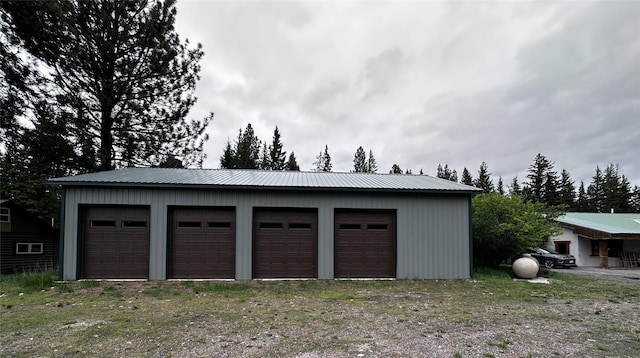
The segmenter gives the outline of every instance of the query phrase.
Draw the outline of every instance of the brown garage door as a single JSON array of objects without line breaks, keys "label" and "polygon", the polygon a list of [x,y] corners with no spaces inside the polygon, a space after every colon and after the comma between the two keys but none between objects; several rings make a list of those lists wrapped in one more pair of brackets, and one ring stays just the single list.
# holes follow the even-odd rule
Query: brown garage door
[{"label": "brown garage door", "polygon": [[344,278],[392,278],[396,276],[395,231],[395,213],[388,211],[356,211],[346,210],[335,212],[335,249],[334,272],[335,277]]},{"label": "brown garage door", "polygon": [[254,215],[253,276],[257,278],[317,278],[317,212],[303,209],[255,209]]},{"label": "brown garage door", "polygon": [[82,252],[81,278],[148,278],[149,266],[149,207],[110,206],[108,207],[88,207],[83,210],[84,215],[81,246]]},{"label": "brown garage door", "polygon": [[224,279],[235,278],[235,211],[231,208],[174,208],[171,212],[171,228],[169,274],[169,278],[201,278]]}]

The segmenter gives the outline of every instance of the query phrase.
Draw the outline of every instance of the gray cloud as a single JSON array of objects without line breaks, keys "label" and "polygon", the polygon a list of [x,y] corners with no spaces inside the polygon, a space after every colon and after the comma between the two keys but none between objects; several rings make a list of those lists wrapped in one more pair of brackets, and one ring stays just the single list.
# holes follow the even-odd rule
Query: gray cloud
[{"label": "gray cloud", "polygon": [[485,160],[496,178],[501,175],[506,184],[517,174],[522,182],[526,170],[538,152],[555,161],[558,171],[565,167],[579,181],[589,181],[596,167],[618,162],[632,183],[640,185],[640,133],[640,2],[584,2],[580,3],[512,2],[213,2],[181,0],[178,5],[178,31],[193,42],[202,42],[205,52],[198,92],[199,100],[191,115],[198,117],[210,111],[217,112],[206,149],[209,157],[204,165],[215,168],[227,138],[235,138],[238,129],[251,122],[262,140],[270,140],[274,126],[281,128],[286,151],[295,151],[302,168],[309,171],[318,152],[328,145],[337,171],[350,171],[354,152],[358,146],[373,150],[382,173],[395,164],[433,175],[439,162],[461,171],[465,166],[475,175],[481,162]]}]

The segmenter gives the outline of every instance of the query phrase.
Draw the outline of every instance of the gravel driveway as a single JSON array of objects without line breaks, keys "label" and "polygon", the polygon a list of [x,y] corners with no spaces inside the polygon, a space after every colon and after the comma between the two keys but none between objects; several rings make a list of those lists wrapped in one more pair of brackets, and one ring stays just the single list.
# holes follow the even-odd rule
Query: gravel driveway
[{"label": "gravel driveway", "polygon": [[559,269],[552,269],[551,271],[562,273],[574,274],[595,277],[603,279],[630,282],[636,282],[640,283],[640,268],[615,268],[603,269],[595,267],[575,267],[577,268]]}]

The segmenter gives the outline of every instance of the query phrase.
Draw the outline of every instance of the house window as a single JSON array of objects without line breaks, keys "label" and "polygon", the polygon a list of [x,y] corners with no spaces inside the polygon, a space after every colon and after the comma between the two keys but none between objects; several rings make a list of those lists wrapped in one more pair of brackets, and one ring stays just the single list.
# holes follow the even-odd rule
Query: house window
[{"label": "house window", "polygon": [[8,208],[3,208],[5,207],[1,208],[0,209],[0,222],[10,222],[10,209]]},{"label": "house window", "polygon": [[[623,244],[622,240],[607,240],[608,257],[619,257],[623,250]],[[600,240],[591,240],[591,256],[599,256],[599,250]]]},{"label": "house window", "polygon": [[43,252],[43,243],[22,243],[18,242],[17,244],[16,242],[16,254],[42,254]]}]

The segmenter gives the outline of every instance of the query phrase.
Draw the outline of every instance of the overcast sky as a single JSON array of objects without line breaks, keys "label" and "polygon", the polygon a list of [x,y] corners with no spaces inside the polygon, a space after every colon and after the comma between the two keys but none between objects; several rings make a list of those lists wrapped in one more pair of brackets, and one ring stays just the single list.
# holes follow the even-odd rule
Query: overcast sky
[{"label": "overcast sky", "polygon": [[281,132],[285,150],[295,152],[302,170],[312,170],[315,157],[328,144],[334,171],[352,171],[354,154],[358,146],[372,150],[381,173],[387,173],[395,162],[403,169],[435,175],[438,163],[447,164],[461,173],[465,165],[475,178],[481,162],[486,161],[494,178],[502,176],[506,185],[517,174],[521,182],[537,152],[556,162],[556,170],[567,169],[579,185],[580,180],[590,181],[596,167],[616,163],[633,184],[640,185],[640,1],[575,1],[558,3],[547,1],[294,1],[233,1],[179,0],[176,28],[181,37],[202,45],[205,52],[197,94],[199,100],[190,113],[195,119],[215,111],[215,117],[209,129],[211,139],[206,145],[205,168],[217,168],[226,141],[235,139],[238,130],[251,122],[260,140],[271,141],[276,124]]}]

